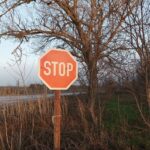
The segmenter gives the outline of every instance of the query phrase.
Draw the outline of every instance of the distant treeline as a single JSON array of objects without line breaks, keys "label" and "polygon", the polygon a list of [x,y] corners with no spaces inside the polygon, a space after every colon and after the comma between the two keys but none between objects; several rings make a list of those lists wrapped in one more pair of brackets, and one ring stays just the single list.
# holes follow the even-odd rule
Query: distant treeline
[{"label": "distant treeline", "polygon": [[[25,95],[36,94],[51,93],[54,91],[48,89],[45,85],[41,84],[31,84],[28,86],[10,86],[0,87],[0,96],[9,95]],[[86,87],[76,86],[71,86],[68,91],[76,92],[83,91],[85,88]]]},{"label": "distant treeline", "polygon": [[38,94],[36,93],[41,93],[43,92],[45,87],[43,85],[37,84],[32,84],[28,86],[12,86],[0,87],[0,95],[16,95],[20,94],[18,95],[23,94],[36,94],[34,93]]}]

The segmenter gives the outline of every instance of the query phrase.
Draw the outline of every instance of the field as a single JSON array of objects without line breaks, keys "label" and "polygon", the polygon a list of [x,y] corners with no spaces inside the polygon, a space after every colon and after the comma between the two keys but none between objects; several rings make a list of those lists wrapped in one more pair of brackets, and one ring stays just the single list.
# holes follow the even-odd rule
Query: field
[{"label": "field", "polygon": [[[98,104],[96,110],[96,118],[92,118],[91,114],[87,106],[86,101],[86,95],[62,97],[62,123],[61,142],[61,146],[62,150],[149,150],[150,146],[150,130],[145,124],[142,119],[135,103],[131,96],[122,94],[120,95],[113,95],[111,99],[104,100],[104,96],[99,96],[97,100]],[[53,150],[53,124],[52,120],[53,112],[53,101],[49,99],[42,99],[37,101],[23,102],[19,102],[15,104],[9,105],[1,105],[0,112],[0,150]],[[148,118],[150,114],[145,104],[141,104],[145,116]]]}]

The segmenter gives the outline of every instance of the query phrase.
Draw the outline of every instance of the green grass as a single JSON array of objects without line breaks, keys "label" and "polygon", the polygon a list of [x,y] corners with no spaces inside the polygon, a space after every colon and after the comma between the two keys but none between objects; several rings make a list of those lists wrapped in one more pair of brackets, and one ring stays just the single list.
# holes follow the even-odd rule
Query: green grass
[{"label": "green grass", "polygon": [[106,116],[105,119],[105,123],[108,128],[117,128],[115,127],[120,126],[121,123],[124,123],[124,121],[128,123],[128,124],[132,124],[136,122],[134,121],[138,121],[139,117],[139,113],[135,105],[136,104],[128,104],[122,103],[119,101],[115,99],[113,99],[107,102],[105,108],[106,106],[105,113],[106,113],[105,116]]},{"label": "green grass", "polygon": [[[111,99],[113,100],[107,101],[107,102],[105,106],[105,111],[103,119],[104,121],[104,126],[107,130],[108,132],[113,133],[114,136],[119,138],[116,138],[116,143],[120,144],[119,143],[123,138],[127,138],[124,140],[126,143],[126,145],[129,145],[135,149],[140,149],[149,150],[150,146],[150,132],[145,125],[143,121],[140,116],[140,114],[134,101],[129,98],[124,99],[119,99],[119,101],[117,97],[113,98]],[[143,110],[144,114],[148,115],[148,112],[147,107],[143,107]]]}]

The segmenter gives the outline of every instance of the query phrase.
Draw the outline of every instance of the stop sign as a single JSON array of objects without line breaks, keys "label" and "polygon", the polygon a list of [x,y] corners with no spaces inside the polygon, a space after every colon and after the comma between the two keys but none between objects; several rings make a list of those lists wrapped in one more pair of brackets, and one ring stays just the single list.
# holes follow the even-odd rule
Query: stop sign
[{"label": "stop sign", "polygon": [[48,51],[39,59],[39,76],[40,78],[49,89],[56,90],[65,90],[69,88],[77,78],[78,76],[78,64],[77,62],[71,54],[71,53],[65,50],[57,49],[52,49]]}]

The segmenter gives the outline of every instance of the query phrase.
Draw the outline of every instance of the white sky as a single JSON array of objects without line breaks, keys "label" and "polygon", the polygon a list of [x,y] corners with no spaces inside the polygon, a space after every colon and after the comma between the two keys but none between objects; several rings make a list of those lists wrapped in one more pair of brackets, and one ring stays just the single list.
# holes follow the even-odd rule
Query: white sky
[{"label": "white sky", "polygon": [[[28,85],[34,83],[42,83],[38,76],[38,60],[40,56],[41,55],[36,55],[32,53],[34,51],[33,47],[37,44],[35,43],[29,42],[23,45],[24,51],[26,55],[27,53],[27,57],[24,56],[21,64],[18,69],[18,66],[16,65],[12,65],[16,63],[13,61],[14,57],[11,53],[16,46],[16,42],[13,42],[15,41],[9,39],[5,40],[4,39],[0,41],[0,86],[16,86],[19,80],[20,85],[24,85],[22,83],[21,73],[22,73],[25,81],[25,84]],[[33,8],[33,6],[36,6],[36,3],[31,3],[30,5],[26,5],[20,6],[17,10],[18,14],[22,15],[21,16],[21,18],[28,19],[28,21],[32,21],[37,19],[37,11],[35,12]],[[52,45],[50,46],[53,46],[48,48],[50,49],[51,48],[54,46]],[[31,47],[32,45],[32,49]]]},{"label": "white sky", "polygon": [[[0,43],[0,86],[5,86],[16,85],[18,80],[19,80],[20,84],[22,84],[21,73],[19,72],[22,72],[24,76],[25,84],[27,84],[27,85],[31,83],[37,83],[41,82],[38,77],[37,70],[38,72],[38,60],[39,56],[37,56],[34,54],[32,54],[29,47],[25,47],[24,49],[28,49],[27,56],[23,56],[23,60],[18,69],[17,65],[13,65],[15,64],[14,57],[11,53],[12,53],[12,51],[15,46],[16,45],[14,41],[8,40],[2,40]],[[19,68],[20,68],[21,71],[19,71]],[[29,52],[30,50],[30,54]]]}]

